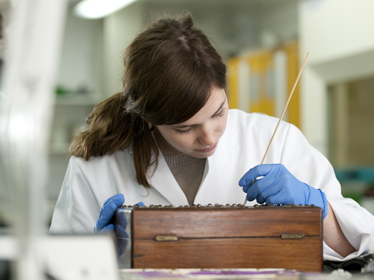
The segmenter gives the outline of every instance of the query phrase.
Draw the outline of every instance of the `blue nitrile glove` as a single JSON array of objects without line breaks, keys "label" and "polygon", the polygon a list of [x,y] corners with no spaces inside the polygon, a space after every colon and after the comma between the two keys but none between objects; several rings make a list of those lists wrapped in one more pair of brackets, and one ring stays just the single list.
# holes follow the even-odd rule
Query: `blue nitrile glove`
[{"label": "blue nitrile glove", "polygon": [[[111,221],[114,215],[116,209],[124,203],[125,199],[123,194],[118,194],[111,197],[104,202],[103,206],[100,211],[99,217],[95,227],[94,228],[94,232],[97,233],[104,233],[113,231],[115,227],[114,226]],[[138,205],[140,206],[144,206],[143,202],[139,202]]]},{"label": "blue nitrile glove", "polygon": [[[327,217],[328,207],[328,203],[325,194],[320,189],[316,189],[296,179],[287,169],[283,164],[262,164],[251,169],[240,179],[239,184],[247,195],[248,202],[256,199],[258,203],[275,204],[282,204],[287,205],[291,204],[300,205],[313,204],[319,207],[323,210],[323,218]],[[262,176],[264,177],[258,179],[253,183],[255,179]]]},{"label": "blue nitrile glove", "polygon": [[[131,216],[131,210],[124,208],[117,208],[115,212],[113,221],[114,223],[115,231],[117,239],[117,248],[118,258],[120,258],[125,252],[130,241],[129,235],[127,231],[126,231],[128,224],[128,222],[127,215]],[[144,206],[144,202],[140,202],[136,204],[140,205],[138,206]]]},{"label": "blue nitrile glove", "polygon": [[125,199],[123,194],[118,194],[111,197],[104,202],[103,206],[100,211],[99,217],[95,227],[94,230],[95,233],[101,233],[110,232],[114,230],[114,226],[115,225],[111,224],[111,219],[112,219],[116,209],[124,203]]}]

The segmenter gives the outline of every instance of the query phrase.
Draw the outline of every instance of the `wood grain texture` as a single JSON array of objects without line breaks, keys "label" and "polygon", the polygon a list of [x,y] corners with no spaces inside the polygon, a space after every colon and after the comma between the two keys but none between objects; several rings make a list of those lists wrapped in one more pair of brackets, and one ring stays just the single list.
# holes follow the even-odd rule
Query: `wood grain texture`
[{"label": "wood grain texture", "polygon": [[[294,269],[300,271],[307,271],[322,272],[322,252],[322,209],[315,207],[287,207],[251,208],[196,209],[190,208],[156,209],[135,209],[132,213],[132,267],[137,268],[277,268]],[[179,241],[155,241],[155,236],[177,236]],[[280,239],[281,234],[301,234],[305,237],[299,239]]]},{"label": "wood grain texture", "polygon": [[184,239],[174,242],[157,242],[153,240],[139,240],[135,243],[133,263],[133,268],[277,268],[294,269],[299,271],[318,272],[322,272],[322,253],[321,238],[313,237],[307,240],[303,239],[297,240],[282,240],[279,238],[233,238],[211,239]]},{"label": "wood grain texture", "polygon": [[153,238],[158,235],[175,235],[182,238],[199,238],[240,237],[257,237],[270,236],[277,237],[284,233],[302,233],[307,236],[322,236],[321,227],[322,209],[315,207],[301,207],[289,208],[281,207],[275,208],[256,208],[218,209],[174,209],[134,210],[132,214],[132,228],[135,229],[132,236],[135,239]]}]

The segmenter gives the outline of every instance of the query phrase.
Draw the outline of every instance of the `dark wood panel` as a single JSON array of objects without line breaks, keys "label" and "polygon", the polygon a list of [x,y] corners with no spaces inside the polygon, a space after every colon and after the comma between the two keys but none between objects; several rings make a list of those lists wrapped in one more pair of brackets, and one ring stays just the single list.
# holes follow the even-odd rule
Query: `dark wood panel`
[{"label": "dark wood panel", "polygon": [[322,272],[322,241],[321,237],[312,237],[295,240],[283,240],[279,238],[247,238],[185,239],[173,242],[158,242],[151,240],[135,240],[133,247],[133,267],[136,268],[277,268],[294,269],[300,271]]},{"label": "dark wood panel", "polygon": [[322,236],[322,209],[315,207],[297,207],[293,208],[279,207],[272,208],[258,208],[202,209],[179,208],[175,209],[135,209],[132,213],[132,235],[134,239],[143,239],[148,238],[152,239],[158,235],[173,235],[183,238],[200,238],[241,237],[259,237],[270,236],[277,237],[284,233],[301,233],[307,236]]}]

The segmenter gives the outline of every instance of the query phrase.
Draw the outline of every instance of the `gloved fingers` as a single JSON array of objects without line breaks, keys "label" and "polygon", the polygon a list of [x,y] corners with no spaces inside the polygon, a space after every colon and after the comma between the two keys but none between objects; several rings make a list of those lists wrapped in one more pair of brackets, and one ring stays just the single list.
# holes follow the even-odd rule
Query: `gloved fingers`
[{"label": "gloved fingers", "polygon": [[116,224],[119,224],[123,226],[123,227],[127,227],[128,221],[126,217],[126,213],[124,211],[120,211],[116,213]]},{"label": "gloved fingers", "polygon": [[[122,211],[120,211],[116,213],[116,218],[115,220],[116,226],[119,225],[121,225],[121,227],[126,228],[128,223],[127,217],[126,216],[126,212]],[[137,205],[142,206],[144,206],[144,203],[142,202],[138,202]]]},{"label": "gloved fingers", "polygon": [[[268,197],[271,197],[276,195],[282,190],[282,186],[281,184],[277,184],[274,180],[274,178],[268,178],[264,177],[264,179],[258,181],[258,189],[257,193],[252,193],[252,189],[250,187],[248,194],[251,194],[252,197],[256,195],[256,199],[258,203],[262,204],[266,202],[267,202]],[[256,182],[253,186],[257,184],[257,180]]]},{"label": "gloved fingers", "polygon": [[267,205],[271,205],[280,204],[284,205],[295,204],[299,205],[295,199],[295,197],[286,190],[282,189],[281,191],[276,194],[267,197],[265,201]]},{"label": "gloved fingers", "polygon": [[123,195],[124,194],[118,194],[111,197],[105,201],[102,208],[100,209],[99,218],[96,225],[95,230],[96,228],[100,229],[107,225],[114,214],[116,208],[120,206],[124,203],[125,199]]},{"label": "gloved fingers", "polygon": [[115,227],[117,237],[128,238],[129,238],[129,235],[126,230],[126,227],[123,226],[119,224],[116,224]]},{"label": "gloved fingers", "polygon": [[109,204],[110,204],[114,203],[113,204],[117,205],[117,207],[122,206],[120,205],[124,204],[125,200],[124,195],[120,193],[120,194],[115,195],[109,198],[104,202],[103,207],[104,207]]},{"label": "gloved fingers", "polygon": [[100,230],[100,233],[106,233],[113,232],[115,228],[113,224],[110,224],[104,227],[104,228]]},{"label": "gloved fingers", "polygon": [[268,196],[276,194],[279,190],[278,186],[273,184],[273,179],[271,178],[264,177],[264,178],[256,180],[255,183],[248,188],[247,195],[247,199],[250,201],[257,200],[257,202],[261,204],[265,202],[265,201]]},{"label": "gloved fingers", "polygon": [[129,241],[129,239],[127,238],[121,238],[117,237],[118,249],[118,258],[120,258],[125,252],[127,248]]},{"label": "gloved fingers", "polygon": [[246,193],[248,192],[249,187],[253,186],[251,185],[253,184],[248,184],[244,186],[242,186],[242,189],[245,194]]},{"label": "gloved fingers", "polygon": [[[279,192],[279,186],[275,183],[276,179],[274,175],[276,172],[271,171],[274,169],[271,169],[265,176],[261,177],[259,177],[254,181],[252,185],[243,187],[243,190],[247,188],[247,199],[252,202],[255,198],[259,203],[264,203],[267,196],[272,195],[278,192]],[[266,191],[265,193],[263,192]]]},{"label": "gloved fingers", "polygon": [[[301,190],[303,188],[301,184],[297,184],[294,180],[287,180],[286,178],[282,178],[279,180],[284,182],[279,182],[279,185],[277,185],[279,191],[271,196],[272,195],[268,195],[266,199],[266,203],[269,204],[282,204],[287,205],[294,204],[298,205],[301,204],[305,205],[306,203],[304,192],[305,191]],[[269,199],[267,198],[272,197]]]},{"label": "gloved fingers", "polygon": [[299,182],[287,169],[284,165],[280,164],[273,164],[272,168],[264,178],[255,182],[252,187],[256,186],[257,189],[253,188],[250,188],[248,192],[251,197],[257,196],[256,197],[258,203],[270,202],[266,199],[271,196],[275,196],[270,200],[273,200],[272,204],[285,204],[281,200],[285,199],[286,200],[295,196],[295,192],[298,192],[297,186]]},{"label": "gloved fingers", "polygon": [[245,185],[247,186],[243,187],[243,191],[244,191],[244,189],[247,194],[247,199],[248,201],[252,201],[256,199],[257,199],[258,195],[262,192],[262,189],[260,187],[259,181],[262,180],[261,178],[260,180],[256,180],[252,185]]},{"label": "gloved fingers", "polygon": [[269,173],[272,168],[272,164],[261,164],[263,165],[258,165],[252,168],[247,172],[246,172],[240,180],[239,182],[239,186],[243,187],[249,185],[249,186],[254,183],[252,182],[257,178],[261,176],[265,176]]},{"label": "gloved fingers", "polygon": [[116,209],[117,209],[117,205],[113,204],[107,204],[107,205],[102,207],[98,220],[96,224],[96,230],[100,231],[103,228],[109,223],[114,214]]},{"label": "gloved fingers", "polygon": [[288,205],[293,204],[298,205],[302,204],[303,205],[308,204],[307,197],[308,197],[310,192],[308,189],[309,186],[306,184],[301,182],[296,179],[297,180],[287,180],[287,183],[283,184],[286,185],[282,188],[278,194],[274,195],[271,199],[266,201],[267,204],[279,204]]},{"label": "gloved fingers", "polygon": [[283,204],[281,201],[283,200],[281,199],[280,199],[279,195],[275,194],[276,195],[268,196],[265,201],[267,205],[270,205]]},{"label": "gloved fingers", "polygon": [[264,177],[265,176],[260,176],[255,179],[257,180],[255,180],[250,184],[246,184],[248,185],[243,186],[243,192],[247,193],[249,188],[253,185],[259,180],[263,179]]}]

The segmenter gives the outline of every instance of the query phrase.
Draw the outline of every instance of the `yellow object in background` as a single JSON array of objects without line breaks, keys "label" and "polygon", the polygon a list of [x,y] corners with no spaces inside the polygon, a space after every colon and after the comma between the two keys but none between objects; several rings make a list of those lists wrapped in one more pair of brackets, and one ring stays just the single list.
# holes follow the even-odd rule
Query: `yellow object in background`
[{"label": "yellow object in background", "polygon": [[[230,96],[229,103],[230,108],[237,108],[249,112],[258,112],[267,114],[271,116],[280,117],[280,113],[284,106],[291,91],[298,74],[299,69],[298,60],[298,43],[295,41],[278,47],[273,49],[261,50],[232,58],[227,62],[228,68],[228,88]],[[300,128],[300,107],[299,86],[297,86],[294,93],[284,119]]]},{"label": "yellow object in background", "polygon": [[228,81],[229,105],[229,108],[239,108],[239,79],[239,75],[238,70],[240,58],[232,58],[227,62],[228,70],[229,68],[227,77]]},{"label": "yellow object in background", "polygon": [[[299,70],[299,61],[298,56],[299,58],[298,46],[297,42],[295,42],[284,46],[283,48],[287,55],[287,69],[288,73],[287,78],[288,76],[287,87],[287,93],[289,94],[291,91],[298,74]],[[300,100],[299,85],[297,85],[295,89],[294,93],[288,107],[288,122],[289,122],[300,128]]]},{"label": "yellow object in background", "polygon": [[250,112],[261,112],[273,116],[275,115],[274,81],[273,56],[272,51],[263,51],[251,56],[247,59],[250,65],[250,101],[249,108]]}]

